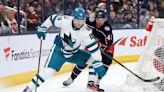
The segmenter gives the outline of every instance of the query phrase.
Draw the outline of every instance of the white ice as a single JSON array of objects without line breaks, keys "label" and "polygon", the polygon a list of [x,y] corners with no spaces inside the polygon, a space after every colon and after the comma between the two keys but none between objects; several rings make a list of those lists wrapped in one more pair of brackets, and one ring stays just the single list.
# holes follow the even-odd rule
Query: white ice
[{"label": "white ice", "polygon": [[[85,69],[72,84],[68,87],[64,87],[62,84],[62,82],[68,78],[70,76],[71,72],[57,76],[47,81],[40,86],[37,90],[37,92],[89,92],[86,87],[88,76],[88,71],[89,70]],[[130,73],[119,65],[117,64],[112,64],[109,68],[109,69],[106,76],[102,79],[100,83],[100,87],[104,89],[105,91],[106,92],[123,92],[122,90],[123,84],[126,78],[127,73]],[[26,86],[28,84],[23,84],[18,86],[2,89],[0,89],[0,92],[22,92],[22,91]],[[125,66],[132,70],[136,64],[137,63],[124,63]]]}]

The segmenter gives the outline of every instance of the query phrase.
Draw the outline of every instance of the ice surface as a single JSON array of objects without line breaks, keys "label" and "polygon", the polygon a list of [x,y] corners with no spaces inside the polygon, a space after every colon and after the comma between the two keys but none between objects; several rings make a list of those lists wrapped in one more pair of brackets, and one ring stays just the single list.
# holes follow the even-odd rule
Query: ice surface
[{"label": "ice surface", "polygon": [[[57,76],[47,81],[38,88],[37,92],[89,92],[86,87],[88,76],[88,71],[86,68],[74,82],[73,84],[72,84],[68,87],[64,87],[62,84],[63,81],[67,79],[70,75],[71,74],[70,72],[68,73]],[[105,91],[106,92],[125,92],[125,90],[123,91],[122,89],[124,82],[126,78],[126,74],[129,73],[128,71],[123,68],[119,65],[118,64],[114,64],[110,66],[106,76],[102,79],[100,83],[100,87],[104,89]],[[0,88],[0,92],[22,92],[22,91],[25,87],[28,84],[23,84],[21,85],[9,88],[1,89]],[[128,63],[126,64],[124,63],[125,66],[132,70],[136,64],[137,63]]]}]

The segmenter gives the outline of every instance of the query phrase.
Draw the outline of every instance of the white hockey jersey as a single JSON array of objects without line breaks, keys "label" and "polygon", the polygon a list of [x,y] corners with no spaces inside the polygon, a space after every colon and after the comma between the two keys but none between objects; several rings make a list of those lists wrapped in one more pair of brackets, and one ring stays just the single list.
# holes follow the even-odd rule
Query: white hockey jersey
[{"label": "white hockey jersey", "polygon": [[47,19],[41,26],[42,27],[48,29],[53,25],[56,27],[60,28],[61,29],[60,33],[60,37],[62,38],[64,53],[73,53],[77,51],[79,49],[86,49],[91,52],[95,52],[99,54],[100,54],[100,50],[98,49],[98,45],[96,43],[95,38],[94,40],[91,36],[92,30],[85,24],[78,30],[73,29],[72,23],[73,19],[73,17],[72,16],[68,16],[64,15],[63,16],[54,14],[55,15],[53,15],[48,18]]}]

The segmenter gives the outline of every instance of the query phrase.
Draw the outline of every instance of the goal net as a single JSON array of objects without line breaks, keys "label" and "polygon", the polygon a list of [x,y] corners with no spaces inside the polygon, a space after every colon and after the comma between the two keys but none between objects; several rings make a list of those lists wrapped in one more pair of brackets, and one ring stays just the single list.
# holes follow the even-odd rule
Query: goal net
[{"label": "goal net", "polygon": [[[154,82],[144,82],[141,80],[135,77],[134,75],[130,74],[127,75],[125,83],[126,87],[124,89],[125,92],[160,92],[164,92],[164,19],[155,19],[152,31],[151,32],[148,37],[148,39],[146,45],[140,58],[139,61],[133,71],[134,72],[141,77],[145,79],[152,79],[158,77],[160,77],[160,79]],[[134,91],[129,91],[129,89],[133,90]],[[125,90],[126,88],[126,91]]]}]

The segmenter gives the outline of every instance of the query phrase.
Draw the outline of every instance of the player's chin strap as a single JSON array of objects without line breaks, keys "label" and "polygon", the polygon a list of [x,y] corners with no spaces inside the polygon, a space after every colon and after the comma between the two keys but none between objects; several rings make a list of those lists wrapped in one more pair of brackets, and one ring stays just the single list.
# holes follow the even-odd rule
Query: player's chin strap
[{"label": "player's chin strap", "polygon": [[[118,64],[131,73],[138,78],[144,82],[154,82],[160,79],[160,77],[158,77],[151,79],[146,79],[141,77],[135,73],[133,72],[122,64],[117,60],[107,53],[101,48],[100,47],[101,52],[110,59],[113,60]],[[91,36],[97,40],[97,36],[96,38],[94,35]]]}]

